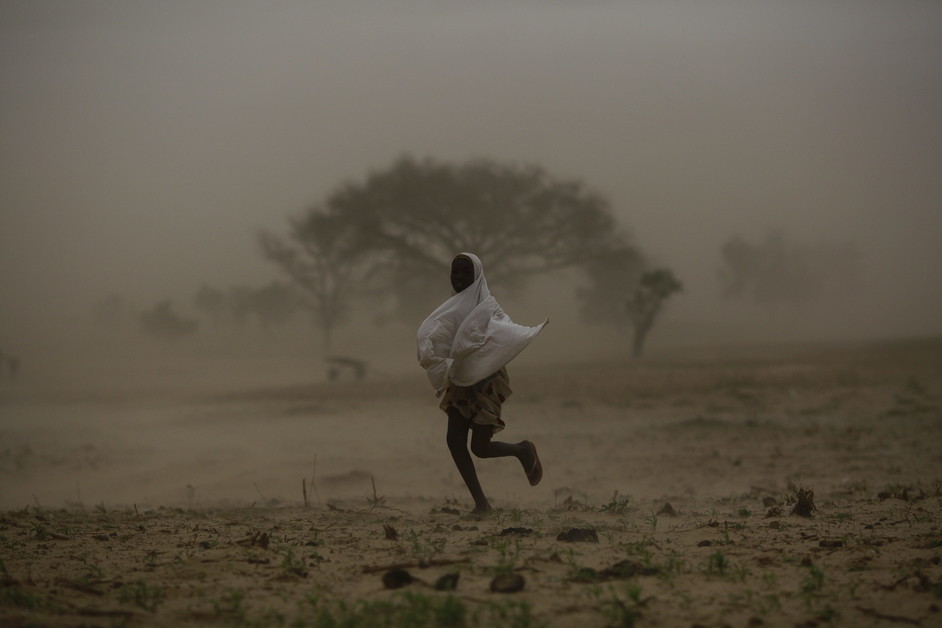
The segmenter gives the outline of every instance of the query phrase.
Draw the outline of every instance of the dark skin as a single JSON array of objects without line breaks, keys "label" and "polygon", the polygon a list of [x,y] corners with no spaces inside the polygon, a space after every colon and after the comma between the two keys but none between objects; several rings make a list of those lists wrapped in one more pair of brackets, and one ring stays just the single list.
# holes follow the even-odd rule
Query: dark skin
[{"label": "dark skin", "polygon": [[474,271],[473,264],[470,258],[459,255],[453,261],[451,267],[450,282],[455,293],[460,293],[474,282]]},{"label": "dark skin", "polygon": [[[489,425],[481,425],[463,417],[456,408],[448,408],[448,429],[446,439],[452,457],[476,504],[471,514],[479,515],[489,513],[492,508],[483,491],[477,476],[471,453],[480,458],[515,457],[521,462],[525,472],[533,467],[535,461],[531,444],[527,440],[512,444],[492,440],[493,428]],[[459,256],[454,259],[451,269],[451,284],[456,293],[461,292],[469,287],[474,281],[474,269],[470,258]],[[468,431],[471,432],[470,453],[468,447]]]}]

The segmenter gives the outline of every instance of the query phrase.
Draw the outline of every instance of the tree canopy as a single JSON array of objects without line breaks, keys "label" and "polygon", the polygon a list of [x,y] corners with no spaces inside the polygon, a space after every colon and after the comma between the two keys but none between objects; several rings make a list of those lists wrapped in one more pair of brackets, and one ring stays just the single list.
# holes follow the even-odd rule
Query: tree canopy
[{"label": "tree canopy", "polygon": [[401,265],[411,271],[439,273],[457,251],[473,251],[488,262],[488,278],[494,282],[564,268],[595,259],[601,253],[629,246],[611,213],[607,201],[577,181],[556,179],[537,166],[512,166],[484,159],[456,165],[429,160],[417,161],[404,156],[389,169],[369,176],[364,182],[344,185],[325,201],[326,212],[353,222],[369,247],[390,252]]},{"label": "tree canopy", "polygon": [[345,183],[299,219],[290,221],[290,241],[269,233],[259,235],[263,253],[312,297],[312,305],[327,333],[340,321],[354,293],[381,284],[387,294],[395,295],[397,309],[412,318],[427,309],[430,295],[433,303],[441,293],[429,291],[430,281],[446,285],[444,272],[456,252],[475,252],[485,261],[491,285],[513,285],[532,275],[577,266],[587,269],[594,262],[607,259],[642,259],[615,219],[606,200],[579,181],[556,178],[539,167],[508,165],[485,159],[456,164],[427,159],[417,160],[407,156],[397,160],[390,168],[369,174],[362,180]]},{"label": "tree canopy", "polygon": [[674,293],[682,291],[682,283],[676,278],[671,270],[666,268],[658,268],[643,272],[631,297],[626,304],[627,311],[631,319],[634,330],[633,339],[633,357],[640,357],[643,352],[645,340],[660,313],[665,303]]}]

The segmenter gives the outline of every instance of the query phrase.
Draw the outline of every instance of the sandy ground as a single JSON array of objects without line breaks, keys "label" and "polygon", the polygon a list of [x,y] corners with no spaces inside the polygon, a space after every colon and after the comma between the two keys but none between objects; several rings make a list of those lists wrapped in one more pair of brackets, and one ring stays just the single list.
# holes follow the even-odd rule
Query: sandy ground
[{"label": "sandy ground", "polygon": [[[685,350],[638,362],[616,359],[563,366],[510,365],[514,394],[505,409],[508,428],[499,438],[536,441],[546,470],[542,484],[531,489],[516,459],[478,460],[479,475],[497,511],[483,520],[467,516],[471,503],[444,445],[444,419],[421,374],[318,385],[204,386],[48,387],[6,383],[0,390],[0,619],[2,625],[515,626],[683,626],[942,625],[942,340],[907,342]],[[790,514],[799,490],[814,491],[812,517]]]}]

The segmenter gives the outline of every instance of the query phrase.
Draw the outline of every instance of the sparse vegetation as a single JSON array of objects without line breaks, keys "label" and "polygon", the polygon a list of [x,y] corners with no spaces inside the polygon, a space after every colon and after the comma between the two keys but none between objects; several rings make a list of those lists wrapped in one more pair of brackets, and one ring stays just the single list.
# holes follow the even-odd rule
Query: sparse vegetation
[{"label": "sparse vegetation", "polygon": [[157,608],[164,600],[164,592],[162,588],[158,586],[151,585],[141,579],[136,582],[122,587],[119,591],[118,596],[121,601],[133,603],[141,608],[151,612],[156,612]]},{"label": "sparse vegetation", "polygon": [[[832,383],[816,357],[812,376],[804,364],[765,366],[639,365],[618,374],[622,387],[642,387],[645,394],[617,393],[650,406],[636,413],[613,396],[598,373],[565,373],[566,384],[588,390],[583,407],[560,409],[553,386],[529,410],[546,410],[545,428],[566,428],[578,415],[580,435],[600,449],[586,452],[575,446],[546,451],[550,461],[563,450],[573,461],[557,462],[566,483],[543,505],[515,498],[525,485],[517,464],[494,490],[498,510],[486,517],[467,516],[468,504],[458,496],[402,496],[403,484],[378,464],[352,473],[316,472],[321,499],[313,493],[312,450],[300,444],[283,465],[284,480],[248,477],[246,505],[213,505],[212,483],[188,474],[174,477],[179,506],[155,507],[141,497],[135,508],[110,497],[105,505],[83,479],[86,507],[50,508],[46,495],[0,515],[0,625],[216,625],[312,628],[438,626],[460,628],[665,625],[791,623],[932,625],[942,596],[939,566],[942,483],[935,444],[939,423],[920,419],[883,421],[879,399],[892,399],[905,378],[884,358],[876,368],[894,372],[887,385],[859,367],[851,384]],[[280,413],[281,406],[299,406],[298,392],[281,392],[251,402],[240,399],[235,423],[231,398],[216,408],[204,400],[187,427],[195,438],[223,438],[219,425],[246,425],[256,409],[267,430],[278,432],[276,417],[285,417],[285,430],[266,441],[264,431],[252,431],[252,446],[275,445],[307,424]],[[730,388],[715,389],[715,381],[731,382],[754,399],[709,420],[669,422],[643,417],[689,410],[670,401],[680,395],[706,405],[713,394],[727,400]],[[389,402],[392,388],[378,383],[347,388],[368,422],[347,414],[325,418],[326,426],[341,418],[364,433]],[[857,387],[833,417],[800,418],[787,410],[821,405],[814,396],[836,398],[833,386]],[[413,408],[404,397],[391,396],[403,430],[426,429],[427,416],[400,419]],[[15,491],[22,448],[13,446],[0,459]],[[939,379],[907,367],[928,395],[935,395]],[[38,442],[23,469],[52,459]],[[791,516],[801,493],[812,516]],[[769,413],[755,422],[734,413],[743,411]],[[751,486],[718,494],[717,486],[745,483]],[[417,447],[405,450],[429,473]],[[636,492],[631,499],[612,488],[623,484]],[[607,448],[624,456],[595,460]],[[299,482],[298,463],[308,468],[306,482]],[[783,508],[777,515],[763,517],[774,504]],[[198,418],[213,418],[201,433]],[[108,461],[95,457],[106,474]]]},{"label": "sparse vegetation", "polygon": [[531,606],[525,602],[512,600],[486,602],[469,609],[468,604],[452,594],[432,595],[411,591],[406,591],[389,600],[373,600],[359,599],[351,602],[331,600],[321,597],[308,598],[307,603],[313,610],[309,620],[299,619],[300,625],[309,625],[318,628],[338,627],[363,628],[378,626],[393,628],[463,628],[497,626],[504,626],[516,628],[530,628],[538,625],[533,615]]}]

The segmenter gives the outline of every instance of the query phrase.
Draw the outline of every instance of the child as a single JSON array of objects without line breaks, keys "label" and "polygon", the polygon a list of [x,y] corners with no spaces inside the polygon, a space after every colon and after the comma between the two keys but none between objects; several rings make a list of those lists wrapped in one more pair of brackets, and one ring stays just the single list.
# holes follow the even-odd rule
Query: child
[{"label": "child", "polygon": [[535,486],[542,479],[542,467],[533,442],[525,441],[514,444],[492,441],[493,435],[504,428],[501,412],[502,404],[511,393],[506,366],[542,329],[548,320],[536,327],[517,325],[505,314],[489,292],[480,259],[471,253],[460,253],[451,263],[451,282],[454,294],[433,312],[420,326],[417,336],[418,359],[441,400],[440,407],[448,416],[447,443],[454,461],[475,502],[474,514],[487,513],[492,509],[480,485],[468,448],[468,432],[471,431],[471,452],[481,458],[513,456],[520,461],[531,485]]}]

